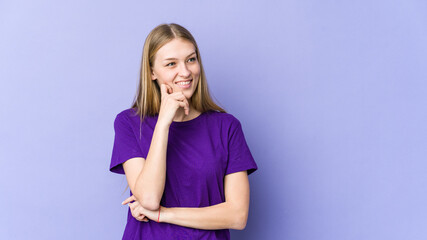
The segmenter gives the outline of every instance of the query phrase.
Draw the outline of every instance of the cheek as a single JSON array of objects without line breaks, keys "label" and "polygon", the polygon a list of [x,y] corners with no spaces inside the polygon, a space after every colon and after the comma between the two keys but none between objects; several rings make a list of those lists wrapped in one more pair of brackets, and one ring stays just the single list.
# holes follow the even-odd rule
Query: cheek
[{"label": "cheek", "polygon": [[159,79],[161,83],[168,83],[173,82],[174,79],[176,75],[174,72],[164,72],[158,75],[158,81]]},{"label": "cheek", "polygon": [[197,63],[194,67],[196,72],[200,73],[200,65],[198,64]]},{"label": "cheek", "polygon": [[193,74],[194,75],[195,75],[199,76],[200,74],[200,66],[198,65],[194,66],[193,66],[191,70]]}]

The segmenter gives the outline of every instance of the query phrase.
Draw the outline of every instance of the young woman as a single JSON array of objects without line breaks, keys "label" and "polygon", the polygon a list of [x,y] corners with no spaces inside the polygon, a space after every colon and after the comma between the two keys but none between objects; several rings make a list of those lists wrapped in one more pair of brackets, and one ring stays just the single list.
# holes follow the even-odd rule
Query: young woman
[{"label": "young woman", "polygon": [[130,190],[130,197],[121,204],[129,204],[128,216],[123,239],[230,239],[229,229],[245,229],[249,208],[249,186],[248,175],[258,169],[247,145],[239,120],[214,103],[210,96],[198,47],[194,38],[188,30],[177,24],[162,24],[153,29],[147,37],[144,45],[138,91],[131,108],[124,110],[117,114],[114,123],[115,135],[110,168],[111,172],[125,174]]}]

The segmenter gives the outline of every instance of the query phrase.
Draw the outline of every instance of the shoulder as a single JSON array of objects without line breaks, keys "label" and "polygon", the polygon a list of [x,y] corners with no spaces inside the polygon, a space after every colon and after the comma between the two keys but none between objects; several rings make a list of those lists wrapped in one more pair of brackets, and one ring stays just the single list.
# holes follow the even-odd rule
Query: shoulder
[{"label": "shoulder", "polygon": [[157,121],[157,115],[155,116],[148,116],[148,115],[143,118],[138,114],[136,109],[132,108],[128,108],[120,111],[117,114],[114,121],[114,124],[120,126],[125,126],[129,128],[129,127],[137,131],[137,129],[144,129],[148,127],[149,128],[154,129],[155,125]]},{"label": "shoulder", "polygon": [[129,119],[128,115],[129,117],[128,111],[129,113],[129,109],[125,109],[127,110],[122,110],[116,114],[115,118],[114,119],[114,126],[116,129],[116,130],[120,128],[126,128],[128,127],[130,123]]},{"label": "shoulder", "polygon": [[221,125],[225,125],[233,127],[235,126],[239,126],[241,124],[238,118],[233,115],[234,114],[221,112],[210,110],[212,111],[208,111],[208,116],[215,121],[221,123]]},{"label": "shoulder", "polygon": [[132,108],[128,108],[128,109],[121,110],[118,114],[117,112],[116,118],[131,118],[139,115],[136,114],[136,110]]},{"label": "shoulder", "polygon": [[129,126],[138,125],[138,124],[140,121],[140,117],[136,112],[136,110],[132,108],[130,108],[122,110],[116,114],[114,122],[115,125],[125,125]]},{"label": "shoulder", "polygon": [[[138,114],[136,109],[134,108],[130,108],[122,110],[115,116],[119,119],[131,122],[139,123],[141,118],[142,117]],[[145,119],[154,119],[157,117],[155,116],[145,116],[144,120]]]},{"label": "shoulder", "polygon": [[129,117],[131,113],[132,110],[130,109],[124,109],[126,110],[122,110],[116,114],[114,121],[115,125],[120,124],[129,124]]}]

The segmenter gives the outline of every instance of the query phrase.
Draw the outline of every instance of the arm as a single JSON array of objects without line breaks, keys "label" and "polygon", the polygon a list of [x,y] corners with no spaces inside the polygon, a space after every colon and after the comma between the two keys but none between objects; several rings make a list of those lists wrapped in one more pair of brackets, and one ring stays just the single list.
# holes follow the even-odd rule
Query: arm
[{"label": "arm", "polygon": [[167,208],[161,207],[160,222],[165,222],[182,226],[200,229],[214,230],[215,229],[230,229],[243,230],[245,227],[247,222],[249,207],[249,198],[250,192],[247,171],[242,171],[230,174],[225,176],[224,184],[225,202],[213,206],[198,208],[183,208],[179,207],[173,208]]},{"label": "arm", "polygon": [[169,130],[169,125],[158,122],[155,128],[147,157],[146,159],[142,158],[132,158],[122,164],[126,175],[129,186],[133,194],[143,207],[149,210],[157,210],[164,190],[166,174],[166,152]]}]

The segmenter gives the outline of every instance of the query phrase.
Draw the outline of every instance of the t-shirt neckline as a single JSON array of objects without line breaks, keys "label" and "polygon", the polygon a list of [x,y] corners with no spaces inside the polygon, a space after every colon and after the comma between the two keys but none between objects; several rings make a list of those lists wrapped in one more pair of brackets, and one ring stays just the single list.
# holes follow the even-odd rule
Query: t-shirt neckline
[{"label": "t-shirt neckline", "polygon": [[190,120],[184,121],[172,121],[171,126],[184,126],[196,123],[198,121],[200,121],[205,114],[207,112],[203,112],[201,113],[196,117]]}]

